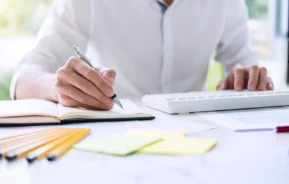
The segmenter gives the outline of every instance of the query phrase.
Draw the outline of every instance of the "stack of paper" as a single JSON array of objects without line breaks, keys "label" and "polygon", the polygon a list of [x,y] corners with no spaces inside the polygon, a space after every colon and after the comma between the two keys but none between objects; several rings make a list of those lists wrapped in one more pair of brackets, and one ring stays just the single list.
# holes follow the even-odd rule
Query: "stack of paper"
[{"label": "stack of paper", "polygon": [[156,154],[175,154],[182,155],[180,154],[193,155],[201,155],[206,153],[216,145],[216,140],[194,138],[184,137],[185,132],[181,130],[177,130],[175,131],[136,131],[130,132],[126,135],[111,136],[100,139],[97,140],[79,144],[75,146],[76,149],[80,149],[82,150],[96,152],[123,156],[126,155],[137,152],[139,153]]},{"label": "stack of paper", "polygon": [[164,131],[154,130],[137,130],[139,131],[134,131],[128,132],[128,135],[146,136],[156,136],[165,137],[169,137],[173,136],[173,137],[177,136],[184,137],[186,133],[184,130],[168,130]]},{"label": "stack of paper", "polygon": [[87,151],[97,152],[111,154],[118,155],[122,155],[122,156],[130,154],[137,151],[139,149],[156,142],[161,140],[161,138],[153,137],[132,136],[126,135],[115,135],[117,136],[112,136],[103,138],[95,141],[84,143],[79,144],[75,146],[75,148]]},{"label": "stack of paper", "polygon": [[215,140],[204,139],[188,138],[185,137],[181,138],[177,138],[167,137],[169,138],[165,138],[161,141],[159,143],[153,144],[150,146],[148,146],[137,151],[141,153],[158,154],[176,154],[181,155],[179,154],[196,155],[202,155],[206,153],[215,146],[216,142]]}]

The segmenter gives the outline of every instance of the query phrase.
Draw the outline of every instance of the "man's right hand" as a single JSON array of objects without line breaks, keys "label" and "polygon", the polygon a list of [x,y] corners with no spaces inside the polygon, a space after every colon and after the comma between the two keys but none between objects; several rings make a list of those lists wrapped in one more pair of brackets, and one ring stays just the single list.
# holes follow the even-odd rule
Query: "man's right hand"
[{"label": "man's right hand", "polygon": [[114,102],[111,98],[114,94],[113,84],[116,74],[115,70],[100,68],[92,68],[82,60],[76,57],[70,57],[65,66],[61,67],[56,73],[57,79],[56,86],[56,95],[59,103],[65,106],[74,107],[82,107],[90,109],[106,110],[110,110],[113,106]]}]

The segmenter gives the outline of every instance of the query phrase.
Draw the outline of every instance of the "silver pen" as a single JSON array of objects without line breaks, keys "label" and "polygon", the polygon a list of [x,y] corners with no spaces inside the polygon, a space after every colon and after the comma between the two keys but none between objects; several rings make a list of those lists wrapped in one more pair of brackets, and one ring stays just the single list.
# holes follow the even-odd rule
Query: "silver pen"
[{"label": "silver pen", "polygon": [[[82,60],[90,66],[90,67],[94,68],[92,64],[91,64],[87,58],[79,48],[80,47],[73,46],[74,50],[76,53],[80,58]],[[116,94],[115,94],[111,97],[117,105],[123,109],[124,109]]]}]

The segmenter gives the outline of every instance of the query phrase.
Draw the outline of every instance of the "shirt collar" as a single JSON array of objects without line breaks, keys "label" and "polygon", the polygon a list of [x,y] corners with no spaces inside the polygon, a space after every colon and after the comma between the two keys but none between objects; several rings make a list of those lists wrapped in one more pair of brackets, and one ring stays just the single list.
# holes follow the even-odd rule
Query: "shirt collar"
[{"label": "shirt collar", "polygon": [[154,2],[159,2],[167,6],[167,4],[163,1],[165,0],[151,0]]}]

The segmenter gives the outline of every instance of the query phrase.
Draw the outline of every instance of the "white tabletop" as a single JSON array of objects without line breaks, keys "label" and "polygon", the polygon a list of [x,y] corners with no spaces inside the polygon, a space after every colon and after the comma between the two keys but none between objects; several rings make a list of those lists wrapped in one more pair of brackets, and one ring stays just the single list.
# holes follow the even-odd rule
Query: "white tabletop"
[{"label": "white tabletop", "polygon": [[[203,132],[192,133],[188,136],[194,137],[211,138],[218,140],[217,146],[204,156],[149,155],[141,154],[135,154],[130,156],[124,157],[113,156],[87,152],[76,150],[72,150],[55,162],[50,162],[42,160],[29,165],[24,158],[8,164],[5,159],[0,160],[0,183],[11,184],[56,184],[60,183],[71,184],[93,184],[120,183],[129,184],[138,183],[142,184],[179,183],[183,184],[187,183],[204,184],[214,183],[231,184],[289,184],[289,134],[278,134],[271,132],[258,132],[236,133],[224,128],[220,127],[219,128]],[[92,131],[91,135],[86,139],[92,139],[118,133],[125,133],[130,130],[150,125],[152,129],[158,125],[158,118],[168,118],[186,121],[192,124],[197,123],[211,124],[208,121],[195,114],[172,116],[161,113],[156,111],[152,111],[156,118],[154,121],[141,121],[106,123],[87,123],[69,126],[89,127]],[[16,129],[14,128],[0,128],[0,135]],[[168,121],[168,126],[179,126],[172,121]],[[185,131],[190,132],[190,127],[187,127]],[[24,128],[16,128],[20,130]]]}]

